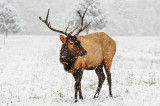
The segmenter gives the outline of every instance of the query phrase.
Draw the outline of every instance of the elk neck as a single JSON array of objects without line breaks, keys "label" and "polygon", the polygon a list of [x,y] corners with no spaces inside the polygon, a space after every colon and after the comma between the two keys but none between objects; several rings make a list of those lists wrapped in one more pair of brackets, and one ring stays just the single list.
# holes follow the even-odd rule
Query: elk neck
[{"label": "elk neck", "polygon": [[73,55],[68,51],[67,46],[68,45],[63,45],[61,49],[60,56],[60,62],[63,64],[64,68],[65,71],[69,71],[73,66],[75,62],[78,57],[78,56]]}]

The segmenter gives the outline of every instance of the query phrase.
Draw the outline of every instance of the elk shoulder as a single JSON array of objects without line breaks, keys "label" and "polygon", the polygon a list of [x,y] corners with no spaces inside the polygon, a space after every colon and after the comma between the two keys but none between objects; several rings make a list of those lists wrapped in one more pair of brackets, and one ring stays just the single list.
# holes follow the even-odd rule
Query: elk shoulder
[{"label": "elk shoulder", "polygon": [[95,33],[83,36],[78,36],[78,40],[82,43],[81,44],[86,51],[87,51],[87,55],[83,56],[79,56],[77,60],[76,60],[77,62],[75,64],[77,68],[81,68],[81,67],[86,69],[90,69],[91,68],[96,67],[101,64],[104,60],[108,60],[108,61],[113,59],[116,49],[116,45],[115,41],[106,34],[103,32],[98,32],[96,33]]}]

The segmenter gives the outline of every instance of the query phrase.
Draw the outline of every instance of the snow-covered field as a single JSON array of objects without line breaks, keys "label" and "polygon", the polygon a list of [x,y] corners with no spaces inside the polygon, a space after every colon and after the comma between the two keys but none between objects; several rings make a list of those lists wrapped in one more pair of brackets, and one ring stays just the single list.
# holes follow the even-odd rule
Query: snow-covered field
[{"label": "snow-covered field", "polygon": [[93,99],[94,94],[96,90],[97,86],[98,79],[94,71],[87,71],[85,70],[82,81],[82,91],[84,98],[83,102],[81,99],[78,103],[73,103],[74,99],[74,79],[71,74],[64,71],[62,66],[59,61],[59,52],[61,45],[61,41],[59,40],[59,36],[9,36],[6,40],[5,46],[3,40],[3,36],[0,36],[0,106],[58,106],[56,105],[65,106],[71,105],[102,106],[119,106],[123,105],[128,106],[160,106],[160,37],[131,37],[125,36],[119,37],[115,36],[111,38],[116,39],[117,45],[117,51],[113,63],[111,70],[112,74],[112,83],[113,97],[111,98],[109,97],[107,79],[102,88],[100,95],[98,99]]}]

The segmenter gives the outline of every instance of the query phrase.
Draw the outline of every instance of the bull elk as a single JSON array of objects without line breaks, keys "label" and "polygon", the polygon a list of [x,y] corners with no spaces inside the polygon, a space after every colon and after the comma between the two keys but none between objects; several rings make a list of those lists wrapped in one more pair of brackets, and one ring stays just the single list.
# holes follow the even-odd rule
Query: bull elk
[{"label": "bull elk", "polygon": [[79,99],[83,99],[81,88],[81,81],[83,73],[83,70],[95,70],[99,80],[98,85],[94,98],[96,98],[99,96],[101,88],[105,79],[105,76],[103,70],[103,65],[107,75],[107,79],[109,84],[109,94],[112,98],[111,81],[111,74],[110,70],[113,58],[115,54],[116,50],[116,42],[106,34],[103,32],[98,32],[91,34],[90,34],[83,36],[78,36],[80,32],[81,32],[85,29],[90,25],[90,23],[83,25],[83,23],[84,17],[87,11],[87,8],[83,14],[80,13],[80,11],[77,12],[80,17],[81,21],[81,25],[79,29],[76,33],[77,34],[72,35],[73,32],[79,28],[77,27],[70,32],[68,34],[67,32],[69,25],[67,27],[65,31],[58,30],[53,28],[48,20],[49,12],[49,8],[48,11],[45,21],[40,16],[39,18],[41,21],[47,25],[47,27],[53,31],[66,35],[66,37],[62,35],[60,35],[60,39],[62,42],[63,43],[61,48],[60,55],[60,61],[63,65],[64,66],[64,70],[70,73],[72,73],[75,80],[75,102],[77,102],[77,94],[79,91]]}]

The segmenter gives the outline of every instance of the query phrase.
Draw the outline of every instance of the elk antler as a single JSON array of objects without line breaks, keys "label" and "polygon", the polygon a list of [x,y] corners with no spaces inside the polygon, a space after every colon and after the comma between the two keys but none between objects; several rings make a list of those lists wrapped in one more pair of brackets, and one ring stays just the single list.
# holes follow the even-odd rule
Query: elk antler
[{"label": "elk antler", "polygon": [[81,27],[80,28],[75,35],[78,36],[78,34],[88,27],[89,26],[91,22],[87,23],[89,24],[86,23],[84,27],[83,24],[84,17],[88,9],[86,7],[86,9],[83,15],[81,15],[80,11],[77,11],[77,12],[81,19]]},{"label": "elk antler", "polygon": [[73,30],[68,34],[72,34],[79,26],[78,26]]},{"label": "elk antler", "polygon": [[48,23],[48,18],[50,9],[48,9],[47,15],[45,20],[43,20],[40,16],[39,18],[42,22],[46,24],[47,27],[53,31],[60,33],[61,33],[67,36],[71,36],[71,34],[79,27],[77,27],[72,31],[69,33],[67,33],[67,31],[69,27],[69,24],[67,27],[65,31],[65,32],[60,30],[54,29],[51,25],[49,21]]}]

